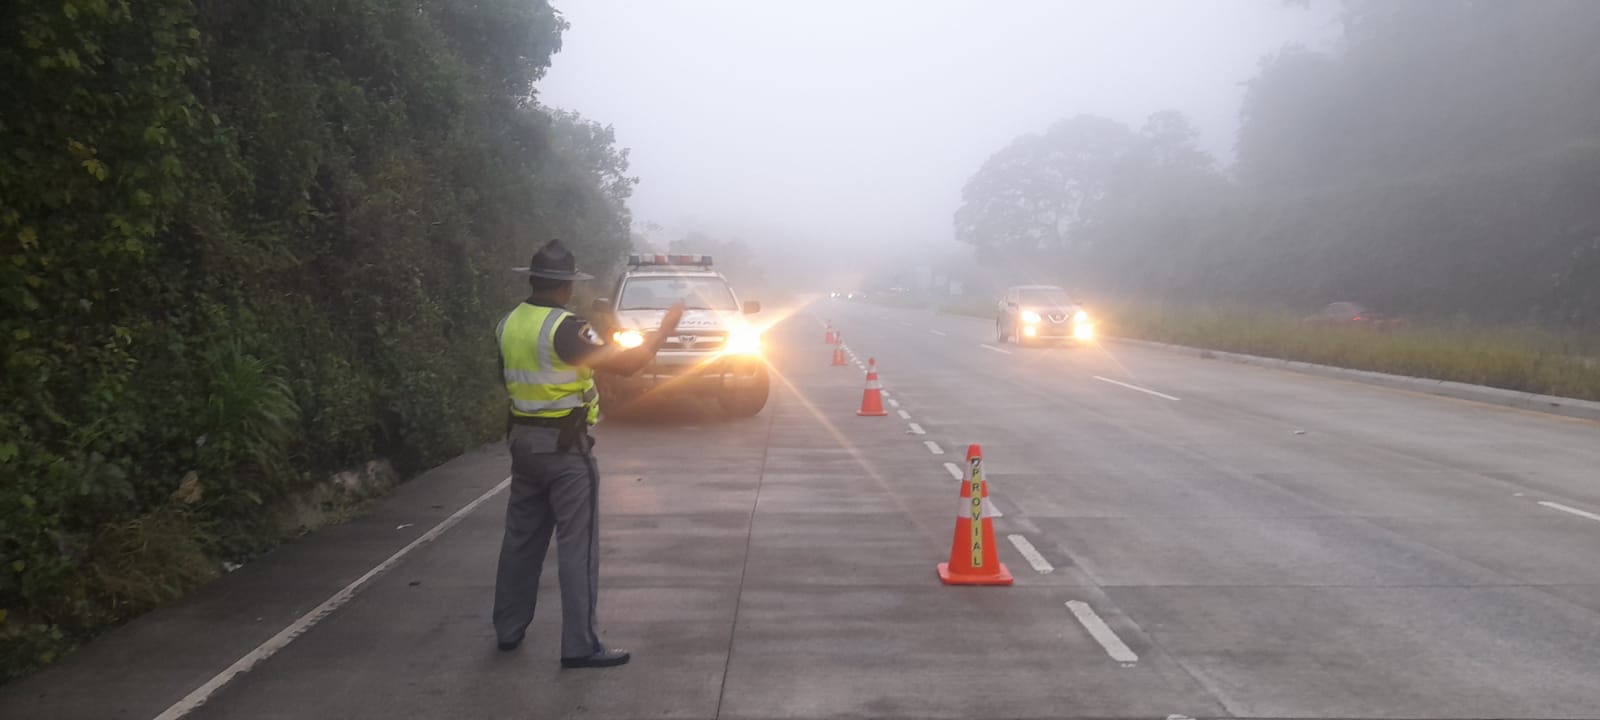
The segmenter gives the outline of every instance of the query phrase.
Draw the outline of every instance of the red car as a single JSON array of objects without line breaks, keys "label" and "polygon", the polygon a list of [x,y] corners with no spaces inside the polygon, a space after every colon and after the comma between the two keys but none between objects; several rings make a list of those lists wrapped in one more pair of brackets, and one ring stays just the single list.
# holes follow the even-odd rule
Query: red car
[{"label": "red car", "polygon": [[1375,313],[1357,303],[1346,301],[1342,301],[1329,304],[1316,314],[1304,319],[1308,324],[1334,326],[1366,328],[1381,330],[1391,329],[1404,323],[1399,319]]}]

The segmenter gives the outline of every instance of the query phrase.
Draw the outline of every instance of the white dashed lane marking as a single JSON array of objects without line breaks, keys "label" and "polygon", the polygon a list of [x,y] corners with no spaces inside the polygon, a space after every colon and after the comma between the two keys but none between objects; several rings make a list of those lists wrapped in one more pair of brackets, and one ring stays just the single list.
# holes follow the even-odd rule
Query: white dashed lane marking
[{"label": "white dashed lane marking", "polygon": [[1065,604],[1083,626],[1102,647],[1113,660],[1123,663],[1137,663],[1138,657],[1115,633],[1104,620],[1100,618],[1090,605],[1081,601],[1067,601]]},{"label": "white dashed lane marking", "polygon": [[1025,536],[1018,534],[1011,534],[1007,537],[1038,574],[1049,574],[1053,572],[1053,567],[1033,545],[1029,542]]},{"label": "white dashed lane marking", "polygon": [[1558,503],[1547,501],[1539,501],[1538,504],[1542,506],[1592,520],[1596,521],[1600,521],[1600,515]]},{"label": "white dashed lane marking", "polygon": [[932,454],[939,455],[945,454],[943,450],[936,442],[930,440],[928,441],[924,441],[924,444]]},{"label": "white dashed lane marking", "polygon": [[1143,393],[1163,398],[1174,401],[1179,401],[1179,398],[1174,396],[1152,390],[1127,383],[1096,375],[1091,377],[1097,380],[1116,385]]}]

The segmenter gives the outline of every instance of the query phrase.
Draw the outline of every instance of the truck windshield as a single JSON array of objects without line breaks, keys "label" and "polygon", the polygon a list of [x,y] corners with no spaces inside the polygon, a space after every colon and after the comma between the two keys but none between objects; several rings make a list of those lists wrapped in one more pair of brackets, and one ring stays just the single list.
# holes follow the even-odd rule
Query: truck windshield
[{"label": "truck windshield", "polygon": [[1028,305],[1053,306],[1065,306],[1073,304],[1071,299],[1064,291],[1057,289],[1023,289],[1018,291],[1019,300],[1021,304]]},{"label": "truck windshield", "polygon": [[664,309],[682,299],[688,309],[737,310],[737,305],[734,296],[724,280],[717,277],[635,277],[627,280],[623,287],[618,303],[618,310]]}]

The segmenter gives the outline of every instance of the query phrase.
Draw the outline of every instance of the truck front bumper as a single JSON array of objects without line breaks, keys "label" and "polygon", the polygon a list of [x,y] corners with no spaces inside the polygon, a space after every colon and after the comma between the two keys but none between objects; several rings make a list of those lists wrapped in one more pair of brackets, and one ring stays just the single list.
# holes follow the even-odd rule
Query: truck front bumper
[{"label": "truck front bumper", "polygon": [[765,382],[766,364],[759,355],[732,355],[710,358],[687,356],[668,357],[664,352],[653,363],[634,375],[625,377],[603,374],[598,378],[602,385],[602,402],[606,390],[628,394],[663,392],[694,394],[716,394],[721,392],[762,387]]}]

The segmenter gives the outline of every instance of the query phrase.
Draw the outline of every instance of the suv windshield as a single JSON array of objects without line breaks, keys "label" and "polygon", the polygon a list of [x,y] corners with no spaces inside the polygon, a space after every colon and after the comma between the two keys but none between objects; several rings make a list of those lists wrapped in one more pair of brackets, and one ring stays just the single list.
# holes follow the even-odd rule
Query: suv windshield
[{"label": "suv windshield", "polygon": [[1031,289],[1019,289],[1018,294],[1019,302],[1024,305],[1064,306],[1073,304],[1071,299],[1063,290],[1048,288],[1035,288]]},{"label": "suv windshield", "polygon": [[718,277],[634,277],[626,281],[618,302],[617,310],[664,309],[681,299],[689,309],[736,310],[737,306],[733,294],[724,280]]}]

